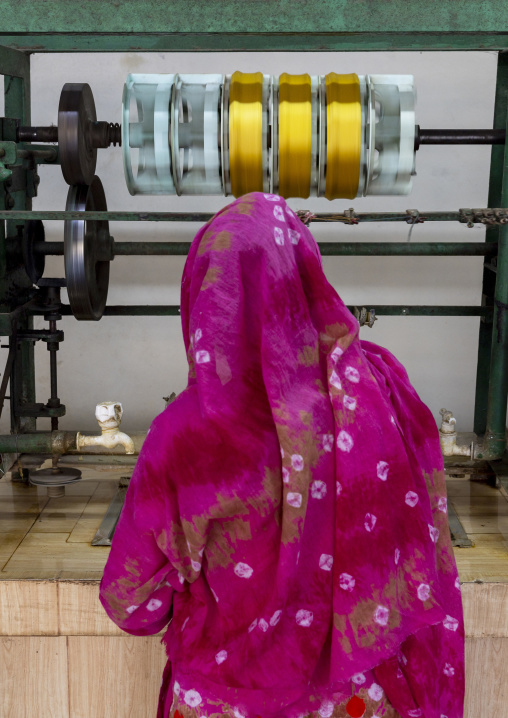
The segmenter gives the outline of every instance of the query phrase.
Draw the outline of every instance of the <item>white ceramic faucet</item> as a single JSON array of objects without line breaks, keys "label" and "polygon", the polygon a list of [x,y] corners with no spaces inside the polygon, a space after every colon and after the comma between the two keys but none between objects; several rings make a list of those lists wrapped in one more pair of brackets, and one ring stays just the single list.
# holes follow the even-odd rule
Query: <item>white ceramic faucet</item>
[{"label": "white ceramic faucet", "polygon": [[122,404],[119,402],[109,401],[97,404],[95,415],[102,431],[101,436],[96,436],[84,435],[78,432],[76,438],[76,445],[79,452],[83,447],[96,446],[101,446],[109,450],[113,449],[120,445],[124,446],[126,454],[134,454],[135,452],[133,440],[126,434],[118,430],[121,420],[123,412]]}]

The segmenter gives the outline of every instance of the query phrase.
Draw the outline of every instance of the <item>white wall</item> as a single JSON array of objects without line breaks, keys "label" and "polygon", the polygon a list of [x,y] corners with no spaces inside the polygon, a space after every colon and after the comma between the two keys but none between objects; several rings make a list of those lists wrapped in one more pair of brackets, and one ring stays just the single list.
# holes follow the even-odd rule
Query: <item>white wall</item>
[{"label": "white wall", "polygon": [[[32,124],[55,124],[60,91],[65,82],[89,82],[94,93],[99,120],[120,121],[123,82],[128,72],[214,72],[251,71],[323,74],[328,72],[387,73],[414,74],[418,93],[417,122],[424,128],[487,128],[492,126],[496,65],[496,53],[420,53],[216,54],[34,55],[32,59]],[[60,424],[64,428],[95,430],[94,408],[97,401],[111,399],[123,401],[125,430],[144,429],[163,408],[162,396],[185,388],[187,371],[179,318],[104,318],[98,323],[79,322],[70,317],[61,322],[66,337],[59,353],[59,392],[69,411]],[[459,431],[472,429],[479,318],[442,318],[380,317],[374,329],[363,328],[360,336],[390,348],[406,366],[417,390],[437,417],[443,405],[457,413]],[[337,258],[324,259],[326,274],[347,304],[480,304],[482,258]],[[411,196],[328,201],[324,199],[291,200],[292,207],[323,211],[340,211],[352,205],[358,211],[453,210],[486,206],[490,151],[488,147],[422,147],[417,156],[417,175]],[[179,303],[179,285],[185,257],[117,257],[112,264],[109,304]],[[109,210],[216,211],[229,200],[223,197],[130,197],[125,185],[119,147],[99,151],[97,172],[105,187]],[[408,225],[400,224],[312,225],[317,241],[406,241]],[[115,223],[109,228],[116,240],[191,240],[198,228],[195,224]],[[483,241],[483,228],[467,229],[464,225],[429,223],[415,227],[411,241]],[[34,201],[34,209],[64,209],[67,188],[57,167],[41,167],[40,196]],[[49,395],[48,356],[45,346],[37,346],[38,401],[46,401]],[[63,258],[48,258],[45,276],[63,276]],[[48,240],[63,240],[62,223],[45,222]],[[42,430],[50,422],[39,421]]]}]

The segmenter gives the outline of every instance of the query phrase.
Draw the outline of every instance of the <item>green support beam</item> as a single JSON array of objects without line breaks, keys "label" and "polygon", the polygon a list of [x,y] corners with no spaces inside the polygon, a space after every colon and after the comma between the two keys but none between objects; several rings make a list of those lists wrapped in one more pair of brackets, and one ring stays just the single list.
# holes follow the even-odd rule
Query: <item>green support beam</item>
[{"label": "green support beam", "polygon": [[[484,435],[487,427],[487,414],[490,378],[491,351],[493,332],[493,326],[490,318],[485,318],[480,321],[477,368],[474,420],[474,431],[479,435]],[[498,60],[493,128],[503,129],[507,126],[508,118],[508,52],[499,53]],[[491,152],[491,161],[488,200],[489,206],[496,206],[501,203],[507,191],[503,188],[507,178],[505,172],[505,147],[493,145]],[[483,271],[482,296],[482,305],[493,307],[496,281],[496,275],[486,266]],[[500,226],[493,226],[486,229],[486,243],[498,243],[500,234]]]},{"label": "green support beam", "polygon": [[80,0],[19,0],[15,2],[2,3],[2,33],[35,34],[55,33],[74,34],[131,34],[133,45],[140,34],[194,34],[209,33],[223,35],[251,33],[267,34],[264,50],[270,50],[270,35],[274,33],[288,33],[300,35],[307,33],[338,33],[347,35],[370,33],[379,36],[387,32],[409,36],[427,33],[479,34],[494,35],[507,31],[506,18],[506,4],[504,0],[424,0],[387,0],[380,2],[368,0],[323,0],[316,2],[303,2],[296,0],[219,0],[142,0],[103,0],[91,3]]}]

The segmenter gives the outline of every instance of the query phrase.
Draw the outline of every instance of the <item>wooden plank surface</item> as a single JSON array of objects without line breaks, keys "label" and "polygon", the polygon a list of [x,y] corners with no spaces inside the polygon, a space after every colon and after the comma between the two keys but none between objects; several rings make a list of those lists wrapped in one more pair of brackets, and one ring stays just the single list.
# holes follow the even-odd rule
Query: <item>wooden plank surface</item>
[{"label": "wooden plank surface", "polygon": [[68,639],[68,668],[70,677],[69,694],[70,716],[76,718],[153,718],[157,711],[157,704],[163,669],[166,662],[166,655],[158,637],[104,637],[76,637],[72,636]]},{"label": "wooden plank surface", "polygon": [[58,587],[56,582],[44,581],[0,581],[0,636],[32,636],[59,635],[58,601]]},{"label": "wooden plank surface", "polygon": [[[5,718],[74,718],[69,711],[66,637],[37,637],[0,637],[0,717]],[[79,682],[79,666],[74,678]],[[100,718],[98,713],[93,718]],[[92,718],[92,713],[87,717]]]}]

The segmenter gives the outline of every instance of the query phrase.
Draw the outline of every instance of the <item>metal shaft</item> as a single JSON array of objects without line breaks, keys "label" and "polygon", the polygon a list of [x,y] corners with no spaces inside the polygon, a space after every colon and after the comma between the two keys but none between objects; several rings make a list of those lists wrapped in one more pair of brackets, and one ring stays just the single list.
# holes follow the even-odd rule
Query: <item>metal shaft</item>
[{"label": "metal shaft", "polygon": [[427,130],[416,126],[415,141],[415,150],[418,150],[421,145],[467,145],[484,144],[488,145],[505,144],[506,136],[506,131],[503,129],[476,129],[472,130],[448,129],[437,129]]}]

